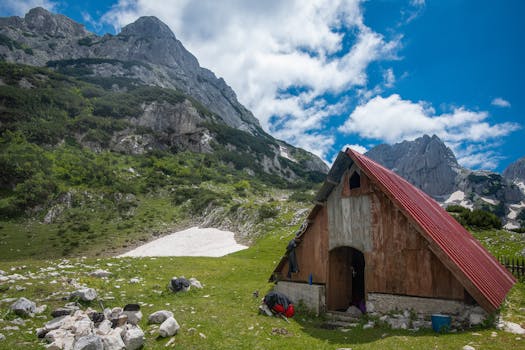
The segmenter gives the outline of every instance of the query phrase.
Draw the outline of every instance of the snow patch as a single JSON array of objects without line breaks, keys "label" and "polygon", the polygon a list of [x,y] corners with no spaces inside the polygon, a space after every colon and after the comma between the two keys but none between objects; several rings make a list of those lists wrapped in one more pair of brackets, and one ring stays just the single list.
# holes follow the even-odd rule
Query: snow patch
[{"label": "snow patch", "polygon": [[140,257],[163,256],[196,256],[219,257],[248,248],[248,247],[237,243],[234,238],[234,233],[213,228],[203,228],[193,227],[189,229],[173,233],[143,245],[133,250],[118,256],[119,257]]},{"label": "snow patch", "polygon": [[287,148],[282,146],[283,145],[279,145],[279,150],[281,158],[282,157],[290,160],[294,162],[296,162],[296,160],[288,153],[288,149]]},{"label": "snow patch", "polygon": [[462,191],[457,190],[459,191],[454,192],[450,195],[448,199],[446,199],[444,203],[447,204],[456,204],[469,209],[471,210],[473,209],[473,205],[470,201],[465,199],[465,193]]},{"label": "snow patch", "polygon": [[496,200],[484,197],[480,197],[482,200],[492,205],[497,205],[499,202]]},{"label": "snow patch", "polygon": [[523,182],[517,182],[515,183],[521,191],[525,194],[525,183]]},{"label": "snow patch", "polygon": [[450,195],[450,197],[444,202],[447,203],[452,203],[456,201],[463,201],[465,197],[465,193],[463,191],[459,191],[459,190]]}]

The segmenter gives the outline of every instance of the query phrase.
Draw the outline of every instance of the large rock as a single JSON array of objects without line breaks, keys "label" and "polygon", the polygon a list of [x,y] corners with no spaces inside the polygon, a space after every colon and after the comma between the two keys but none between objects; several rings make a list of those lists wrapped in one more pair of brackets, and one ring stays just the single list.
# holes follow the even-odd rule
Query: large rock
[{"label": "large rock", "polygon": [[142,347],[145,341],[144,333],[138,326],[127,325],[123,332],[122,338],[127,350],[134,350],[138,349]]},{"label": "large rock", "polygon": [[73,349],[76,350],[105,350],[104,347],[102,339],[98,336],[94,335],[91,335],[93,334],[81,337],[76,341]]},{"label": "large rock", "polygon": [[197,279],[193,277],[189,279],[190,285],[198,289],[202,289],[203,287],[200,281],[197,280]]},{"label": "large rock", "polygon": [[87,302],[95,300],[97,297],[97,292],[92,288],[81,288],[71,293],[71,299],[78,298],[78,300],[84,301]]},{"label": "large rock", "polygon": [[173,317],[169,317],[162,323],[159,329],[159,333],[161,337],[168,337],[172,336],[176,334],[180,328],[179,324],[178,323]]},{"label": "large rock", "polygon": [[14,303],[10,306],[10,309],[16,314],[22,316],[33,316],[36,310],[36,304],[33,302],[23,297],[21,297]]},{"label": "large rock", "polygon": [[161,310],[153,313],[148,316],[148,323],[151,324],[160,324],[162,323],[167,319],[174,316],[172,312],[170,311],[165,310]]},{"label": "large rock", "polygon": [[111,330],[108,334],[101,336],[104,347],[104,350],[122,350],[126,349],[126,346],[122,339],[121,335],[121,331],[123,331],[119,328],[118,328]]}]

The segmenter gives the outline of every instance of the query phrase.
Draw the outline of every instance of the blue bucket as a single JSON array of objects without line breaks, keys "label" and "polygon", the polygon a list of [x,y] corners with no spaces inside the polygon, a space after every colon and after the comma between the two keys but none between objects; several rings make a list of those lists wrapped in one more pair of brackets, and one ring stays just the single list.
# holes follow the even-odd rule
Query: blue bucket
[{"label": "blue bucket", "polygon": [[431,319],[432,327],[434,331],[440,333],[449,331],[451,324],[451,317],[446,315],[438,314],[433,314],[432,316],[431,314]]}]

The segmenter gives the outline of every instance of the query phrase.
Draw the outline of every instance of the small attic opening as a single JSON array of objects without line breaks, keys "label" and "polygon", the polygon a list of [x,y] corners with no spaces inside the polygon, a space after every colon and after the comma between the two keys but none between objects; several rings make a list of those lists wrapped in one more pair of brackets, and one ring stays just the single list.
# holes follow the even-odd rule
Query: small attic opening
[{"label": "small attic opening", "polygon": [[349,180],[349,188],[352,189],[360,188],[361,184],[361,181],[359,173],[356,171],[354,171]]}]

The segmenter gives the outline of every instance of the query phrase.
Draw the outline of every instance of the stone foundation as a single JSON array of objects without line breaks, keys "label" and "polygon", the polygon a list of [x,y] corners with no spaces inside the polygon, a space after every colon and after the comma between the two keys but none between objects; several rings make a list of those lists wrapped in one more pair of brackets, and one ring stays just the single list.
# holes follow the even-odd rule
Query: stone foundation
[{"label": "stone foundation", "polygon": [[453,328],[462,329],[481,324],[486,320],[488,315],[480,306],[468,305],[460,301],[442,299],[415,297],[398,295],[375,293],[368,293],[368,299],[366,305],[367,313],[371,315],[380,316],[379,319],[389,324],[393,329],[406,329],[410,327],[417,328],[429,328],[431,324],[430,319],[432,314],[442,314],[451,316]]},{"label": "stone foundation", "polygon": [[464,312],[467,305],[465,303],[458,301],[442,299],[416,297],[377,293],[368,293],[367,304],[367,311],[371,312],[386,313],[393,311],[413,310],[415,313],[425,315],[437,314],[458,315],[462,314]]},{"label": "stone foundation", "polygon": [[276,285],[274,289],[276,291],[284,294],[295,304],[299,303],[300,301],[309,309],[317,314],[323,313],[326,309],[325,296],[325,286],[321,285],[301,283],[285,281],[279,281]]}]

